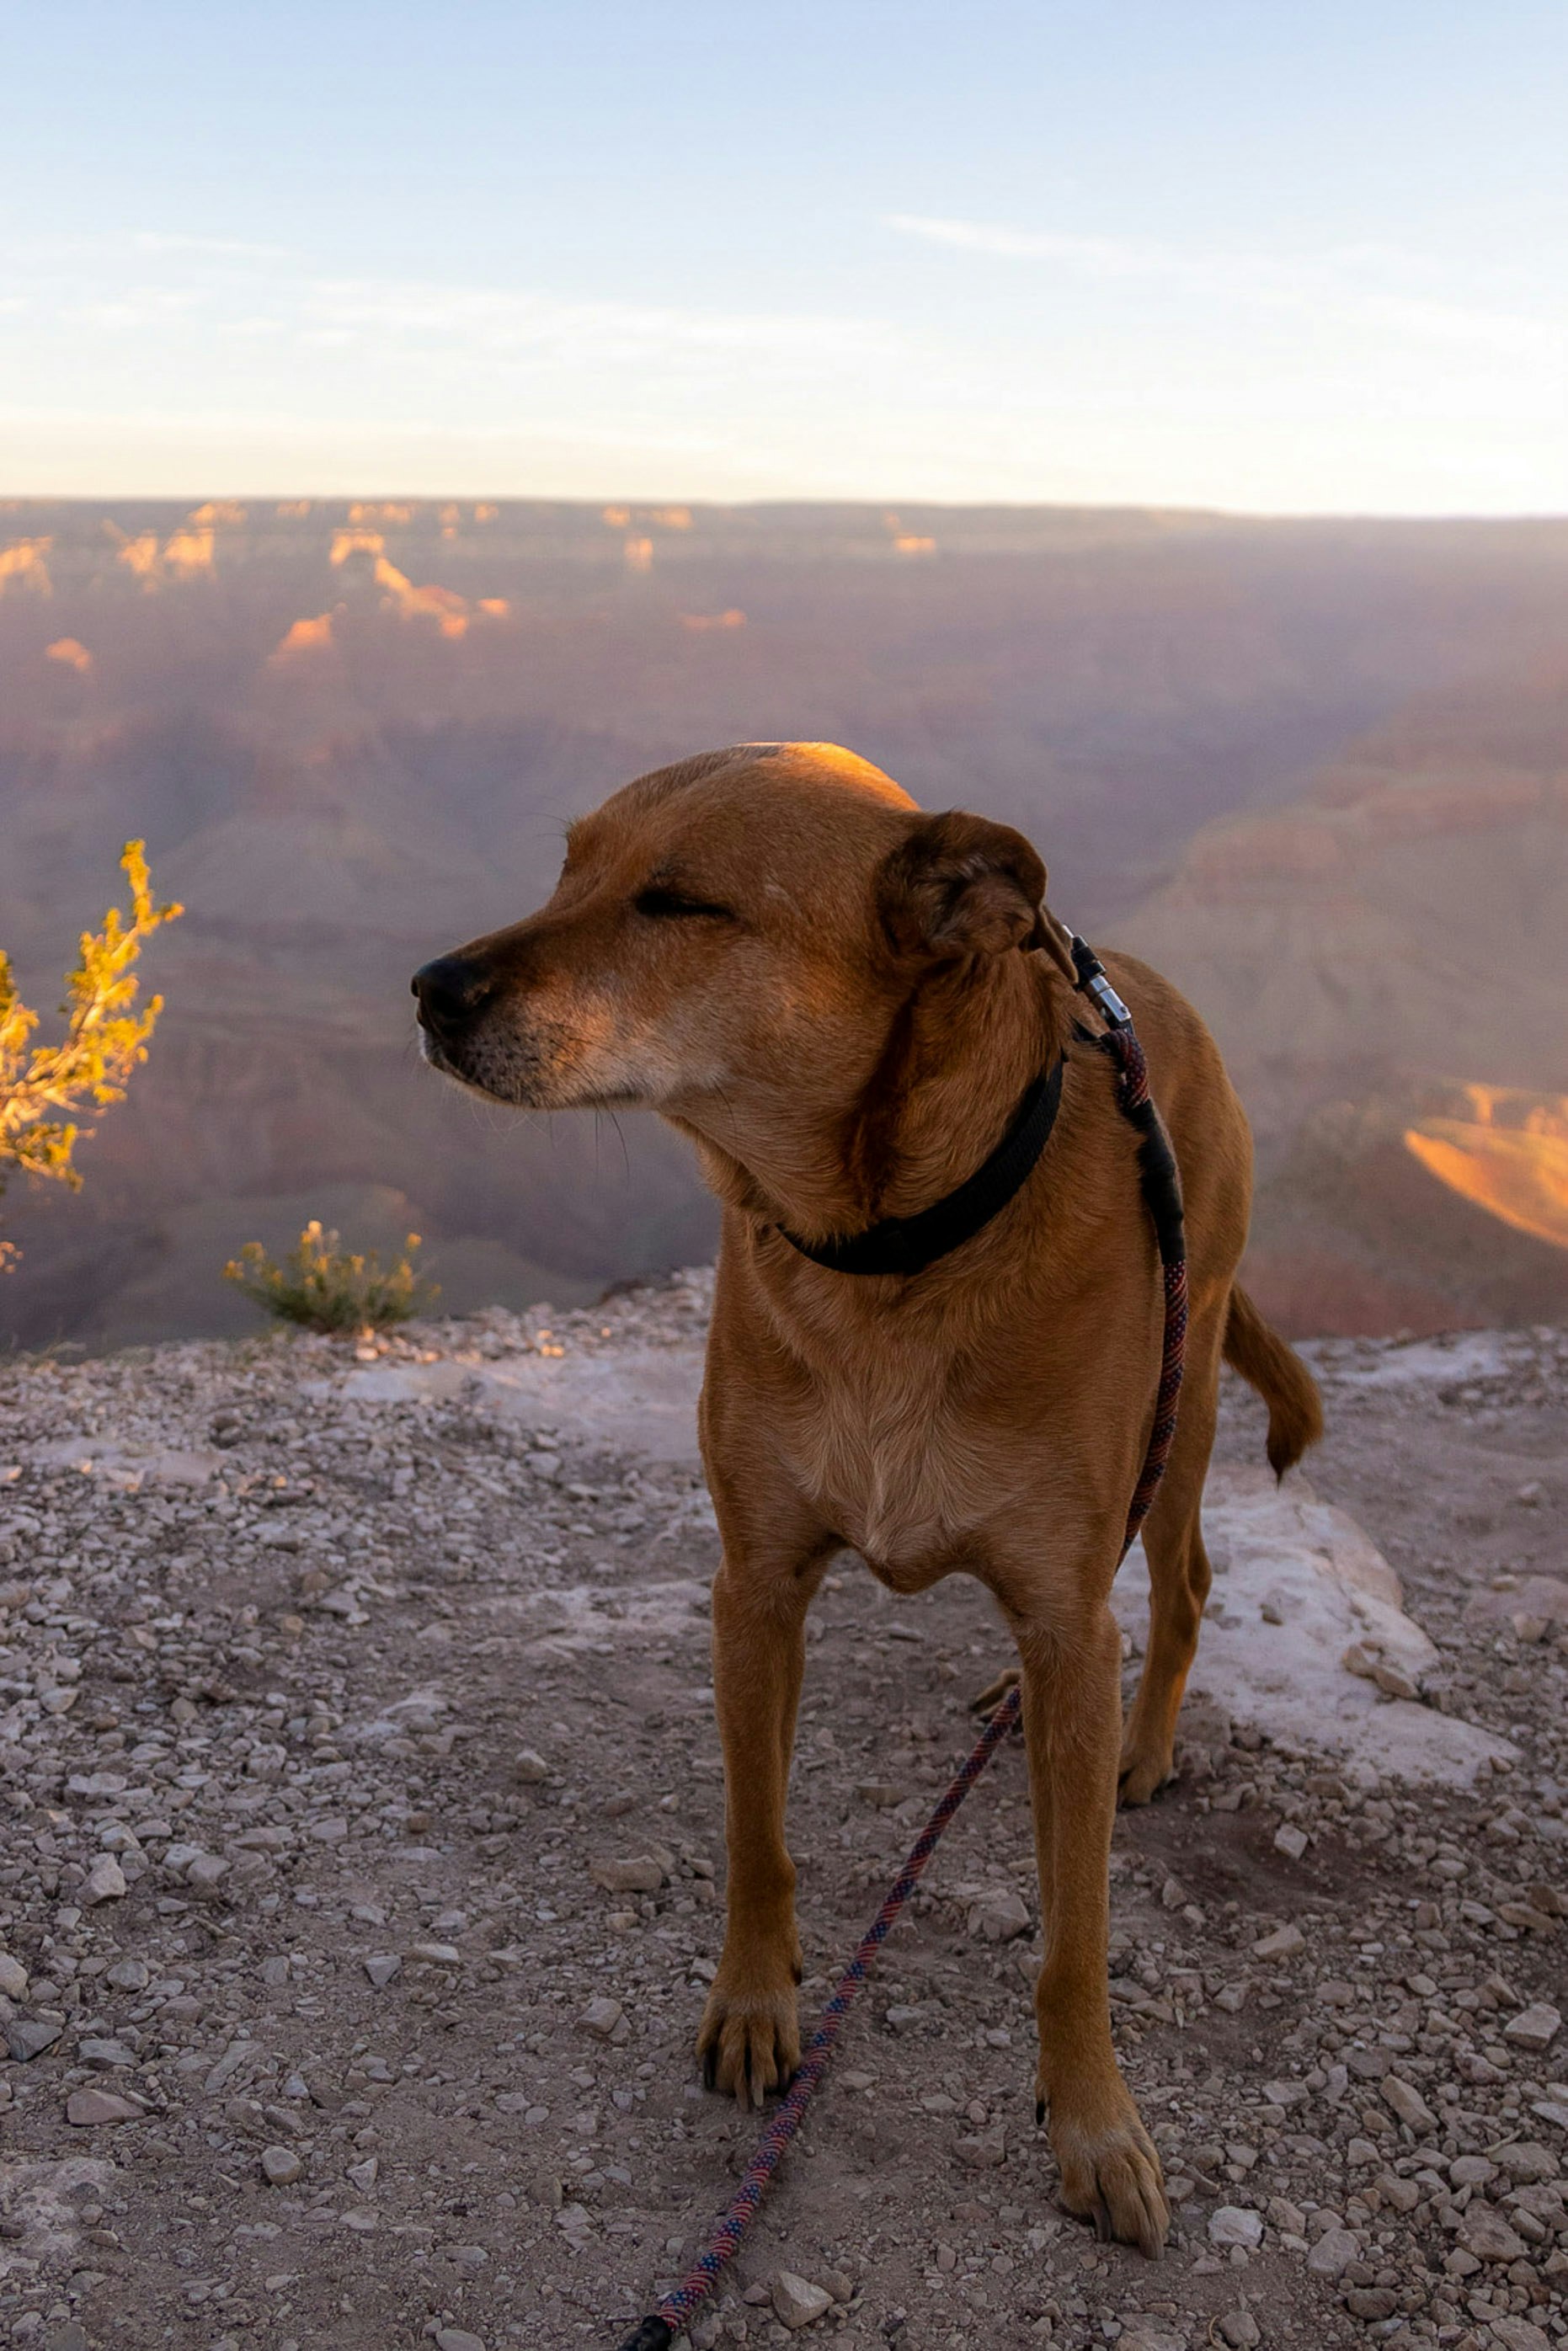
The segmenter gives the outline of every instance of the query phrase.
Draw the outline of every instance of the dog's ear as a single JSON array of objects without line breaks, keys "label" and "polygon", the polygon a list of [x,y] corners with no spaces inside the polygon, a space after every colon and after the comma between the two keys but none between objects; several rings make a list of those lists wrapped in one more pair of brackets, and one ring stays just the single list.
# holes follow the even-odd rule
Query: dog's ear
[{"label": "dog's ear", "polygon": [[1028,839],[1011,828],[959,810],[922,819],[883,862],[879,878],[879,910],[886,934],[896,953],[944,960],[1037,947],[1048,943],[1040,914],[1047,878],[1045,866]]}]

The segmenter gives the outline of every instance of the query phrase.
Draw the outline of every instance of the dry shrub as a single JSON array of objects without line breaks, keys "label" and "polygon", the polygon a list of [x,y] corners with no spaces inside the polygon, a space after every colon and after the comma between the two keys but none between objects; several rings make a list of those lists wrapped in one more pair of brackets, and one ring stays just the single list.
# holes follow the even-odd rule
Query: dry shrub
[{"label": "dry shrub", "polygon": [[417,1274],[411,1254],[421,1247],[416,1234],[407,1236],[404,1255],[384,1270],[375,1251],[350,1254],[340,1248],[340,1235],[312,1219],[281,1263],[268,1258],[260,1242],[250,1242],[224,1268],[225,1277],[275,1317],[320,1332],[338,1332],[378,1328],[407,1320],[433,1302],[438,1292]]}]

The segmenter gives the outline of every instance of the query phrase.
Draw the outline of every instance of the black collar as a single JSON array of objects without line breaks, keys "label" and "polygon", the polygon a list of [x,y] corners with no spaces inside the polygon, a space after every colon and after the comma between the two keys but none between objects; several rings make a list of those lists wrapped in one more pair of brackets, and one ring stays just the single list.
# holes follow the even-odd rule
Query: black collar
[{"label": "black collar", "polygon": [[832,1271],[862,1275],[910,1275],[918,1273],[977,1234],[1020,1189],[1032,1172],[1053,1130],[1061,1093],[1065,1058],[1061,1057],[1028,1088],[1007,1132],[991,1155],[963,1183],[939,1201],[911,1217],[887,1218],[857,1234],[819,1244],[807,1243],[779,1226],[783,1237],[801,1254]]}]

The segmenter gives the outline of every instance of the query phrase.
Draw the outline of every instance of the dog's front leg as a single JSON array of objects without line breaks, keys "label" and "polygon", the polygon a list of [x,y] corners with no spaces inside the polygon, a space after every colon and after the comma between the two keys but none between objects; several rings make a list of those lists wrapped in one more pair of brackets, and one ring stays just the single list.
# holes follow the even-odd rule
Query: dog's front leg
[{"label": "dog's front leg", "polygon": [[[1170,2222],[1160,2163],[1121,2074],[1112,2043],[1107,1968],[1109,1855],[1115,1808],[1121,1728],[1120,1639],[1107,1604],[1084,1597],[1012,1616],[1022,1664],[1022,1697],[1042,1908],[1044,1957],[1035,1992],[1040,2047],[1037,2096],[1059,2162],[1063,2202],[1073,2214],[1094,2220],[1099,2234],[1137,2244],[1147,2255],[1158,2255]],[[1110,1579],[1086,1575],[1075,1588],[1081,1595]]]},{"label": "dog's front leg", "polygon": [[734,1529],[725,1525],[726,1556],[713,1587],[713,1654],[716,1709],[724,1756],[728,1866],[726,1938],[699,2033],[698,2051],[708,2085],[735,2095],[744,2108],[789,2081],[800,2058],[797,1996],[802,1961],[794,1910],[795,1869],[785,1843],[786,1795],[804,1659],[806,1614],[822,1563],[733,1541]]}]

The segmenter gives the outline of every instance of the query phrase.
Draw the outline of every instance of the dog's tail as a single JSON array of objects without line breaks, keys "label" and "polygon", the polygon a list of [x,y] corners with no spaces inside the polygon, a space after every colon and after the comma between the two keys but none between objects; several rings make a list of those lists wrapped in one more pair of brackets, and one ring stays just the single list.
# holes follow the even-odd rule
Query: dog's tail
[{"label": "dog's tail", "polygon": [[1301,1357],[1270,1327],[1239,1283],[1231,1289],[1223,1346],[1225,1359],[1263,1399],[1268,1408],[1267,1457],[1277,1477],[1282,1477],[1324,1433],[1320,1390]]}]

